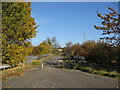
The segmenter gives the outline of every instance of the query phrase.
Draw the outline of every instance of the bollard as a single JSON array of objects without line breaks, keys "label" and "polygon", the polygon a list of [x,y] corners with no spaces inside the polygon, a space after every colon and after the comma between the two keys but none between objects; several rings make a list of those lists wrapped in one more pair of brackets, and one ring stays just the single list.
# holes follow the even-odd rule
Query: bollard
[{"label": "bollard", "polygon": [[43,68],[43,59],[42,61],[42,70]]},{"label": "bollard", "polygon": [[60,65],[60,59],[59,61],[59,67]]}]

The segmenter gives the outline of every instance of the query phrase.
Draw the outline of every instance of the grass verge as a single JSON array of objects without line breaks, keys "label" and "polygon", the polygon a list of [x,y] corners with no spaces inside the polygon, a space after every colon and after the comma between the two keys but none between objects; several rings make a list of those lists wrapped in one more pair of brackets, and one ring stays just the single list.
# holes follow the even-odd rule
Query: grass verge
[{"label": "grass verge", "polygon": [[[116,71],[109,71],[102,69],[97,69],[93,67],[83,63],[79,64],[81,65],[76,64],[76,65],[70,62],[69,62],[64,65],[56,66],[56,68],[62,68],[71,69],[75,69],[83,71],[88,73],[95,74],[97,75],[110,77],[115,78],[120,78],[120,73],[119,73]],[[66,57],[65,60],[67,60]]]},{"label": "grass verge", "polygon": [[[116,71],[113,71],[109,72],[105,70],[97,70],[91,67],[79,67],[75,68],[77,67],[73,68],[75,67],[71,68],[73,66],[70,67],[68,68],[67,66],[67,70],[68,69],[75,69],[85,72],[98,75],[103,76],[105,76],[115,78],[120,78],[120,74]],[[65,68],[66,68],[66,66],[61,66],[63,65],[59,66],[56,66],[56,68],[62,68],[60,69]]]},{"label": "grass verge", "polygon": [[76,69],[78,69],[85,72],[93,74],[97,74],[98,75],[111,77],[116,78],[120,78],[120,74],[116,71],[113,71],[109,72],[105,70],[97,70],[91,67],[84,67],[80,66]]},{"label": "grass verge", "polygon": [[7,77],[17,76],[21,76],[23,72],[24,72],[29,69],[32,69],[33,68],[31,63],[26,63],[22,64],[16,67],[9,69],[1,71],[2,73],[2,80],[5,81],[7,80]]}]

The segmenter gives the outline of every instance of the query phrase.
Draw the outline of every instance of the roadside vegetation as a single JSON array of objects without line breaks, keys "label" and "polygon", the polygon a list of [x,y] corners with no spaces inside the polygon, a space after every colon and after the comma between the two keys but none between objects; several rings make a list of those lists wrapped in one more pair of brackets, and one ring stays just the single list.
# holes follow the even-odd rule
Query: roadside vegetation
[{"label": "roadside vegetation", "polygon": [[[35,37],[37,32],[36,29],[39,25],[37,25],[34,18],[32,16],[31,18],[31,13],[32,7],[31,9],[31,4],[30,2],[26,2],[22,1],[24,2],[2,2],[2,35],[1,33],[2,38],[0,38],[1,39],[0,46],[2,50],[1,54],[2,58],[0,58],[1,61],[0,62],[2,62],[2,64],[6,64],[12,67],[12,68],[6,70],[0,71],[2,74],[1,78],[6,81],[7,77],[16,76],[21,76],[24,71],[34,68],[34,66],[41,66],[41,61],[44,60],[45,60],[57,54],[59,54],[59,52],[57,49],[59,44],[59,48],[60,47],[59,43],[57,43],[56,37],[54,37],[51,39],[49,38],[44,41],[37,46],[32,46],[32,44],[30,41],[31,38]],[[50,55],[45,57],[39,58],[37,58],[41,60],[37,60],[27,63],[25,63],[27,59],[26,56],[35,55],[44,55],[46,54],[52,54]]]},{"label": "roadside vegetation", "polygon": [[2,80],[5,81],[7,80],[7,77],[20,76],[22,76],[23,72],[24,72],[29,69],[32,69],[33,68],[33,64],[31,63],[24,63],[26,64],[22,64],[13,68],[12,68],[5,70],[1,71],[2,73]]},{"label": "roadside vegetation", "polygon": [[89,73],[98,75],[110,77],[115,78],[120,78],[120,73],[118,73],[115,69],[109,70],[114,67],[108,67],[108,65],[106,70],[106,67],[105,67],[98,65],[95,64],[95,65],[83,62],[79,63],[80,64],[76,63],[78,64],[71,62],[70,58],[68,61],[67,59],[62,61],[64,62],[60,65],[55,67],[58,68],[64,69],[62,68],[69,69],[74,69]]},{"label": "roadside vegetation", "polygon": [[22,76],[24,72],[28,70],[33,69],[36,67],[42,68],[41,67],[42,61],[50,58],[54,56],[55,55],[50,55],[48,56],[47,56],[39,60],[34,60],[28,63],[24,63],[15,67],[12,67],[12,68],[1,71],[0,72],[1,74],[2,72],[2,77],[1,76],[0,78],[1,78],[3,79],[1,80],[6,81],[8,77],[18,76]]},{"label": "roadside vegetation", "polygon": [[[108,9],[112,11],[108,14],[104,14],[106,15],[104,16],[99,13],[97,13],[98,17],[99,17],[104,21],[101,24],[106,27],[102,27],[94,25],[94,27],[98,30],[103,30],[103,33],[102,33],[105,37],[100,38],[100,40],[98,41],[94,41],[88,40],[81,44],[78,43],[74,44],[71,42],[66,43],[66,45],[63,49],[64,54],[66,57],[66,59],[71,60],[71,61],[62,66],[59,67],[64,68],[69,68],[73,69],[73,68],[77,69],[94,74],[102,75],[112,77],[120,77],[120,58],[120,39],[119,34],[120,36],[120,30],[119,26],[120,22],[119,23],[120,16],[115,10],[109,7]],[[84,62],[83,63],[82,59],[75,59],[76,62],[73,62],[73,56],[79,57],[81,56],[85,58]]]},{"label": "roadside vegetation", "polygon": [[57,55],[61,53],[57,50],[62,47],[60,46],[61,45],[57,42],[56,37],[51,37],[53,38],[48,38],[37,46],[34,46],[32,51],[31,55],[40,55],[49,54],[53,54]]}]

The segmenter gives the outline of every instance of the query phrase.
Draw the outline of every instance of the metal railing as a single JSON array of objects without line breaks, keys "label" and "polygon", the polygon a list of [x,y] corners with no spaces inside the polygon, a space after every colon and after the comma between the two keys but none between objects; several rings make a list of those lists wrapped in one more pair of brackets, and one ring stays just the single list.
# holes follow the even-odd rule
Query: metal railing
[{"label": "metal railing", "polygon": [[[46,54],[42,55],[38,55],[26,56],[27,60],[25,62],[17,64],[20,65],[24,63],[28,63],[33,61],[34,60],[39,60],[47,56],[52,55],[53,54]],[[11,67],[11,66],[7,64],[1,64],[0,67],[0,71],[3,70],[12,68]],[[15,66],[16,66],[16,65],[15,64]],[[13,65],[13,67],[14,67],[14,66]]]}]

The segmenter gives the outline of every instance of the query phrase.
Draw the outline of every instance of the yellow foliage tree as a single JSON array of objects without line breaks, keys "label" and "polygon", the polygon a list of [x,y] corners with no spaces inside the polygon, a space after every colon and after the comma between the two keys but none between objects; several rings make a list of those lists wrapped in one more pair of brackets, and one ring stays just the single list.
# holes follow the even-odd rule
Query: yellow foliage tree
[{"label": "yellow foliage tree", "polygon": [[13,66],[13,65],[17,65],[19,63],[24,61],[25,60],[25,56],[29,55],[31,51],[31,49],[28,45],[27,47],[28,41],[29,39],[35,37],[37,32],[36,29],[38,26],[37,27],[34,19],[34,18],[31,17],[31,9],[32,9],[30,5],[32,4],[29,2],[2,2],[2,63],[9,64]]},{"label": "yellow foliage tree", "polygon": [[40,52],[40,54],[52,54],[52,52],[54,48],[54,47],[45,41],[41,43],[38,47],[38,48]]}]

